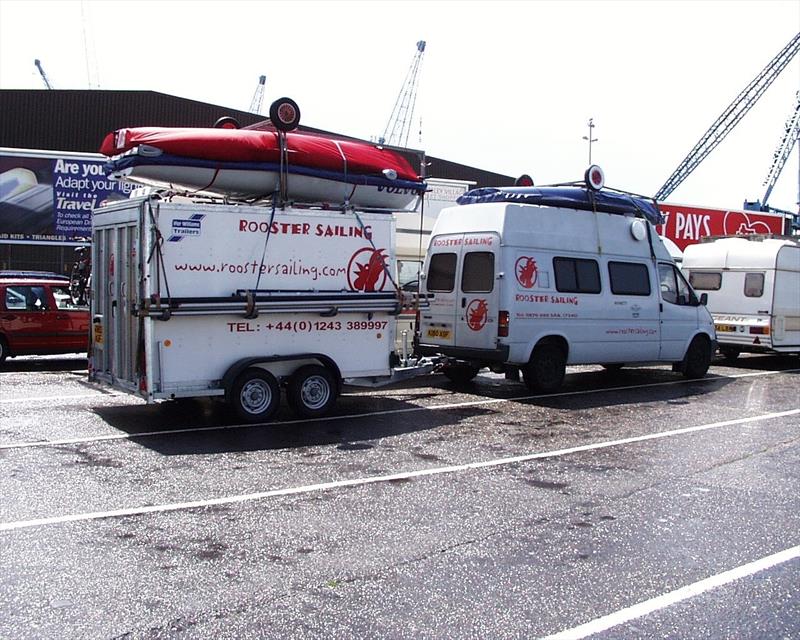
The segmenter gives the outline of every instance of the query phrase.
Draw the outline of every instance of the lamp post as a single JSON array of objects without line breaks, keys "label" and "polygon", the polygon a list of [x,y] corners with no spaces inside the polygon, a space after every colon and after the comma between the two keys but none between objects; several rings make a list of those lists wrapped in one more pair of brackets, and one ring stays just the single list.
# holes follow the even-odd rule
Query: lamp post
[{"label": "lamp post", "polygon": [[583,135],[583,140],[587,140],[589,145],[589,165],[593,164],[592,163],[592,143],[598,141],[598,139],[592,137],[592,131],[595,126],[593,123],[593,118],[590,118],[588,122],[589,133],[588,137]]}]

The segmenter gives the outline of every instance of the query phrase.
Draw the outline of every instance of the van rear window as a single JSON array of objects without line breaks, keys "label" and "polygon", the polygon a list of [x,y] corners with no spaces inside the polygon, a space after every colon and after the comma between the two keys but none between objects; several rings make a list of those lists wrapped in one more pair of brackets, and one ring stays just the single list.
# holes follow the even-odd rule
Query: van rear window
[{"label": "van rear window", "polygon": [[470,252],[464,255],[464,261],[462,273],[461,290],[465,293],[488,293],[493,290],[494,278],[494,254],[490,252]]},{"label": "van rear window", "polygon": [[648,267],[644,264],[623,262],[609,262],[608,267],[612,293],[616,295],[630,295],[649,296],[651,292],[650,280]]},{"label": "van rear window", "polygon": [[689,276],[689,281],[692,287],[696,290],[718,290],[721,288],[722,272],[710,272],[690,271]]},{"label": "van rear window", "polygon": [[453,292],[454,286],[457,257],[456,253],[439,253],[433,255],[430,260],[426,287],[428,291],[449,292]]},{"label": "van rear window", "polygon": [[601,289],[598,264],[595,260],[555,257],[553,261],[556,289],[560,292],[585,293],[600,293]]}]

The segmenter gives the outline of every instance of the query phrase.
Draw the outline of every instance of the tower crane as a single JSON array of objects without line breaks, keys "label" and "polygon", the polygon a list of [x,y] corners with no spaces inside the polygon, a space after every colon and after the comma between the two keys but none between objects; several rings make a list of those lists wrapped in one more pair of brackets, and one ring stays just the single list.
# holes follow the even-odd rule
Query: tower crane
[{"label": "tower crane", "polygon": [[45,85],[48,90],[52,90],[53,88],[45,72],[39,59],[35,59],[34,63],[38,70]]},{"label": "tower crane", "polygon": [[416,101],[416,94],[420,68],[426,45],[425,40],[421,40],[416,43],[417,49],[403,85],[397,98],[392,112],[383,134],[378,140],[379,144],[387,144],[406,147],[409,135]]},{"label": "tower crane", "polygon": [[671,194],[730,132],[759,99],[775,79],[794,57],[800,49],[800,33],[797,33],[789,42],[745,88],[717,119],[653,197],[657,200],[663,200]]},{"label": "tower crane", "polygon": [[766,178],[763,183],[767,188],[762,200],[762,206],[766,207],[772,190],[775,185],[794,146],[797,142],[800,135],[800,91],[797,91],[794,109],[788,120],[786,121],[784,134],[776,150],[773,155],[773,161]]},{"label": "tower crane", "polygon": [[261,75],[249,108],[250,113],[260,114],[263,100],[266,77],[265,75]]}]

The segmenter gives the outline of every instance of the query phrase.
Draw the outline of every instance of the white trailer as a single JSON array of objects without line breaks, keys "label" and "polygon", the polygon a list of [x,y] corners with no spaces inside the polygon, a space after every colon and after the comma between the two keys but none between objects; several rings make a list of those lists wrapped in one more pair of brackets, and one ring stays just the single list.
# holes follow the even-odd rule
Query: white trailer
[{"label": "white trailer", "polygon": [[714,319],[720,352],[731,361],[744,351],[758,352],[800,353],[800,239],[793,237],[779,237],[751,235],[716,239],[687,247],[684,254],[683,268],[694,288],[708,294],[708,307]]},{"label": "white trailer", "polygon": [[168,202],[149,195],[99,208],[93,213],[92,306],[93,329],[90,350],[90,380],[142,396],[147,402],[180,397],[223,396],[245,421],[266,421],[278,407],[281,387],[285,387],[288,404],[299,416],[314,417],[327,413],[344,383],[373,385],[390,382],[431,370],[431,365],[417,363],[399,368],[393,351],[396,315],[402,307],[394,282],[394,221],[390,214],[299,208],[286,208],[194,202]]}]

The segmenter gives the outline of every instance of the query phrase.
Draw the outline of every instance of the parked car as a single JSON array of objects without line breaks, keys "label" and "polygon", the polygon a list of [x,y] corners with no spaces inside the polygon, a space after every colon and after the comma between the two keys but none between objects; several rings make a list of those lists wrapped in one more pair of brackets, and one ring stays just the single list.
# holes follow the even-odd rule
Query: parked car
[{"label": "parked car", "polygon": [[70,294],[68,278],[55,274],[43,272],[16,272],[0,271],[0,364],[8,357],[23,355],[37,355],[87,352],[88,344],[89,314],[88,306],[75,304]]}]

